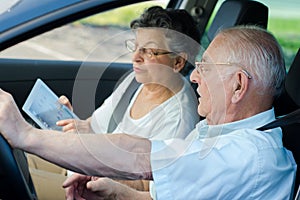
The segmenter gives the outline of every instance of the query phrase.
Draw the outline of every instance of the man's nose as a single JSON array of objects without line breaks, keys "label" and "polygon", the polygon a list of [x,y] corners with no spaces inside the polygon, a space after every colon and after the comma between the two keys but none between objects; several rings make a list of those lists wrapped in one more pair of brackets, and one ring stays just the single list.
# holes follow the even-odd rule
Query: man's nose
[{"label": "man's nose", "polygon": [[190,76],[190,80],[191,82],[199,84],[200,82],[200,78],[201,80],[200,74],[197,72],[196,67],[192,72]]}]

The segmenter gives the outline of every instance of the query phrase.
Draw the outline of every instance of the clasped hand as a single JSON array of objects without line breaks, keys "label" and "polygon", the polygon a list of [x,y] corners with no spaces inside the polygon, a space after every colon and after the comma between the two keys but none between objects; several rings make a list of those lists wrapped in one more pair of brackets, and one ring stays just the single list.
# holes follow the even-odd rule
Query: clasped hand
[{"label": "clasped hand", "polygon": [[116,188],[119,184],[111,179],[107,178],[100,178],[89,176],[79,174],[75,173],[70,177],[63,183],[63,187],[65,188],[66,194],[66,199],[69,200],[83,200],[87,199],[90,200],[113,199],[117,199],[115,191],[118,189]]}]

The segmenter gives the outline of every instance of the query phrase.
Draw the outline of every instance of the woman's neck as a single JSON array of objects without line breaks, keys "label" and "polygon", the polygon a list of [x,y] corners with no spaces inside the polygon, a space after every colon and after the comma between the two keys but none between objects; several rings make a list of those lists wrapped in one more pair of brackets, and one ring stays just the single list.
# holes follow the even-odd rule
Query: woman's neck
[{"label": "woman's neck", "polygon": [[143,87],[139,93],[132,106],[130,112],[130,116],[134,119],[138,119],[144,116],[160,105],[164,102],[171,98],[173,96],[179,91],[180,91],[182,87],[183,82],[181,79],[181,85],[177,84],[174,84],[181,87],[173,88],[175,87],[169,88],[160,84],[144,84]]},{"label": "woman's neck", "polygon": [[170,80],[166,80],[159,83],[148,83],[144,84],[143,91],[144,89],[145,94],[154,95],[160,96],[165,93],[166,94],[172,94],[172,96],[179,92],[182,88],[184,84],[183,80],[181,77],[177,77]]}]

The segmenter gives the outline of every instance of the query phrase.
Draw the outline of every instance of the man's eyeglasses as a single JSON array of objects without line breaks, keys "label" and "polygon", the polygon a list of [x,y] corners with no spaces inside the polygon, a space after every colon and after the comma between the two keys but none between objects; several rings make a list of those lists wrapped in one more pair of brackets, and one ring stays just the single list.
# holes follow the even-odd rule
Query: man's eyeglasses
[{"label": "man's eyeglasses", "polygon": [[242,72],[249,78],[247,79],[252,79],[252,77],[248,71],[240,64],[236,63],[229,63],[231,62],[223,63],[213,63],[201,62],[197,62],[195,63],[197,72],[203,75],[208,71],[210,71],[208,70],[210,69],[205,66],[212,65],[220,65],[235,66],[240,67]]},{"label": "man's eyeglasses", "polygon": [[145,56],[149,59],[150,59],[154,56],[169,54],[173,54],[174,52],[165,51],[161,51],[161,49],[147,48],[143,47],[139,48],[137,47],[136,42],[134,39],[130,39],[125,41],[125,45],[128,50],[133,53],[134,52],[137,50],[138,50],[140,55],[144,57]]}]

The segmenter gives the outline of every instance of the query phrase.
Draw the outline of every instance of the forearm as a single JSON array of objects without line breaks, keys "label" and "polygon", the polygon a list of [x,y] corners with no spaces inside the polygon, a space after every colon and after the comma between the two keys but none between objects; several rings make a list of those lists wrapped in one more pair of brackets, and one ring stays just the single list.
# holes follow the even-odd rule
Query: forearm
[{"label": "forearm", "polygon": [[138,179],[152,179],[150,160],[150,154],[151,144],[149,140],[121,134],[113,134],[109,135],[97,134],[72,134],[34,129],[28,135],[26,140],[20,148],[26,151],[37,155],[43,158],[70,170],[94,176],[102,176],[120,179],[129,179],[133,180]]}]

